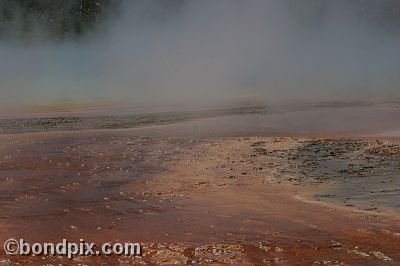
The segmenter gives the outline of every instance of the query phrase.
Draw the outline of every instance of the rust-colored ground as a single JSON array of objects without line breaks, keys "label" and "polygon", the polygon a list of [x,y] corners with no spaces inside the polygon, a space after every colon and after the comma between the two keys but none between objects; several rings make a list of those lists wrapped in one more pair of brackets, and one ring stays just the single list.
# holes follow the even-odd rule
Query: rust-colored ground
[{"label": "rust-colored ground", "polygon": [[289,167],[284,156],[265,156],[255,153],[255,148],[262,144],[264,149],[275,154],[282,150],[293,149],[308,139],[266,137],[206,138],[195,140],[183,137],[163,136],[156,132],[161,129],[149,127],[146,135],[144,130],[118,130],[39,133],[0,136],[0,238],[2,242],[9,238],[23,238],[28,242],[58,242],[65,237],[70,241],[84,240],[100,244],[106,242],[129,241],[143,243],[143,258],[117,257],[76,257],[72,261],[62,257],[40,256],[14,257],[1,254],[0,259],[3,265],[22,264],[139,264],[221,264],[326,265],[397,265],[400,261],[400,220],[396,211],[382,208],[377,211],[363,211],[360,206],[348,207],[342,204],[316,201],[312,194],[329,190],[329,184],[311,184],[307,182],[293,182],[293,173],[284,171]]}]

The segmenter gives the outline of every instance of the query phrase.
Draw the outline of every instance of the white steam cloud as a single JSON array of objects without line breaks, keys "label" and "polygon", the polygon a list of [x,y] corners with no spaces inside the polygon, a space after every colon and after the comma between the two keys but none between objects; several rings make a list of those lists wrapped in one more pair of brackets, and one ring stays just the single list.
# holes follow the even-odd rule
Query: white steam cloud
[{"label": "white steam cloud", "polygon": [[111,18],[100,26],[96,32],[74,41],[57,42],[44,40],[28,45],[16,45],[4,40],[0,45],[0,84],[1,102],[26,104],[56,101],[61,99],[82,100],[102,99],[140,104],[187,102],[232,101],[243,99],[254,99],[266,101],[285,100],[301,100],[358,99],[399,96],[400,75],[399,29],[388,29],[360,14],[360,6],[349,1],[238,0],[187,0],[174,3],[169,1],[125,1],[118,17]]}]

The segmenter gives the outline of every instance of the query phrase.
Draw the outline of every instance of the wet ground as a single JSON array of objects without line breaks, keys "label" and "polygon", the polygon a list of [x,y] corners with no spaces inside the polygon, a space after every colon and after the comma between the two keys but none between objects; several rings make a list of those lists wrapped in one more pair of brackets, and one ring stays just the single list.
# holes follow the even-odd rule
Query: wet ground
[{"label": "wet ground", "polygon": [[[267,118],[267,114],[215,117],[165,125],[154,125],[132,129],[75,130],[16,134],[4,134],[0,136],[0,241],[11,237],[22,238],[29,242],[59,242],[63,237],[75,242],[81,238],[98,243],[122,241],[142,242],[144,249],[143,258],[123,257],[77,257],[71,260],[61,257],[12,257],[0,254],[0,264],[111,264],[193,264],[230,263],[254,265],[397,265],[400,260],[400,220],[398,216],[400,147],[397,140],[379,137],[361,136],[356,132],[335,132],[327,138],[325,131],[315,127],[311,137],[292,123],[286,133],[279,121],[296,121],[298,114],[280,113]],[[386,129],[393,129],[394,114],[389,122],[381,121],[379,125],[388,125]],[[365,125],[357,124],[359,130]],[[348,111],[340,109],[335,113]]]},{"label": "wet ground", "polygon": [[297,181],[300,183],[309,182],[318,184],[323,183],[329,184],[332,188],[330,193],[323,193],[314,195],[320,200],[331,200],[337,202],[343,202],[346,206],[361,205],[366,210],[376,210],[380,207],[390,208],[399,211],[400,207],[400,146],[395,142],[376,140],[330,139],[326,140],[308,140],[295,150],[291,150],[288,155],[290,167],[293,169],[295,178],[290,181]]},{"label": "wet ground", "polygon": [[100,129],[117,129],[138,127],[148,125],[152,125],[169,124],[197,119],[206,118],[218,117],[230,115],[263,114],[270,112],[266,106],[256,106],[254,107],[244,107],[210,110],[206,110],[179,112],[142,113],[136,114],[124,113],[124,115],[112,113],[108,115],[102,114],[96,114],[76,116],[64,115],[53,117],[38,117],[16,118],[6,118],[0,119],[0,133],[4,134],[11,133],[22,133],[31,132],[54,131]]}]

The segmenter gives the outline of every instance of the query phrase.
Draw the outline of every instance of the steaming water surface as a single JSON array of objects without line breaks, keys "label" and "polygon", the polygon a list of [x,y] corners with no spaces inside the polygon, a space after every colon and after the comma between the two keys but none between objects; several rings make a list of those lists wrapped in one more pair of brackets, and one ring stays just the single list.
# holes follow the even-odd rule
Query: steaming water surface
[{"label": "steaming water surface", "polygon": [[276,101],[366,99],[398,97],[400,58],[398,51],[400,42],[397,19],[390,15],[399,6],[393,1],[323,1],[305,0],[300,2],[287,0],[221,1],[192,1],[186,0],[166,3],[162,1],[123,1],[120,14],[102,22],[102,27],[78,40],[70,39],[59,41],[39,38],[39,42],[19,42],[7,40],[0,42],[0,76],[1,102],[11,107],[58,103],[65,101],[73,103],[96,101],[124,101],[138,106],[146,104],[202,104],[211,102],[226,103],[243,99],[260,100],[266,102]]}]

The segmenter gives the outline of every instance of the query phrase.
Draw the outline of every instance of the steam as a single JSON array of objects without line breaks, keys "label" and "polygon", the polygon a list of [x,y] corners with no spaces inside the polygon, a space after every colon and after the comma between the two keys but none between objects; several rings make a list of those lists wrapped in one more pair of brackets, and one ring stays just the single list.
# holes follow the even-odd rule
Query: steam
[{"label": "steam", "polygon": [[366,2],[371,4],[377,1],[326,1],[306,0],[302,1],[282,0],[157,1],[148,1],[123,1],[119,15],[101,23],[96,31],[77,40],[58,41],[42,39],[44,29],[37,29],[39,41],[28,44],[18,44],[9,40],[2,40],[0,47],[0,102],[25,105],[55,102],[65,99],[72,101],[113,101],[137,104],[230,102],[245,99],[252,99],[260,101],[370,99],[399,96],[400,75],[400,40],[396,23],[380,23],[385,17],[384,13],[371,17],[365,16],[363,9]]}]

